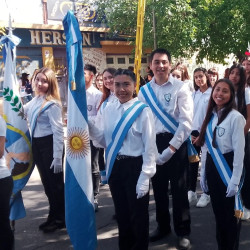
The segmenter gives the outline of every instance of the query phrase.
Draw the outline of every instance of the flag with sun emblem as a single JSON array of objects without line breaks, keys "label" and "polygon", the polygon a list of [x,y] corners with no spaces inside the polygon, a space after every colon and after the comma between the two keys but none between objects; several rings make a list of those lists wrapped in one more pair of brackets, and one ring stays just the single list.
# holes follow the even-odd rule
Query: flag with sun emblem
[{"label": "flag with sun emblem", "polygon": [[4,74],[3,93],[4,102],[3,103],[4,112],[3,117],[5,119],[7,126],[5,149],[5,153],[6,163],[11,172],[14,183],[10,204],[10,220],[16,220],[25,217],[26,215],[21,192],[28,181],[34,167],[32,158],[31,147],[31,140],[27,122],[24,116],[23,108],[19,92],[19,87],[16,75],[16,46],[20,43],[20,39],[9,32],[10,34],[1,38],[0,42],[3,46],[3,56],[5,68]]},{"label": "flag with sun emblem", "polygon": [[63,21],[64,29],[66,37],[67,61],[68,65],[68,109],[67,132],[66,170],[65,183],[65,197],[66,219],[66,225],[70,238],[75,250],[90,249],[96,249],[97,243],[95,220],[95,215],[93,201],[93,191],[91,167],[90,145],[87,118],[87,110],[83,60],[82,51],[82,37],[77,20],[71,11],[69,11]]}]

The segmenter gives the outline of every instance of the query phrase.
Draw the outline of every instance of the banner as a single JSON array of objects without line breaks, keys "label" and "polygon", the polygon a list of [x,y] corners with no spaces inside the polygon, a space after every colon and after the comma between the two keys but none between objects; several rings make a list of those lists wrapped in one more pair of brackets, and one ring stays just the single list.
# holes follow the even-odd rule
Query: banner
[{"label": "banner", "polygon": [[31,140],[27,122],[24,116],[22,102],[19,93],[19,87],[16,75],[16,47],[20,41],[18,37],[11,35],[1,37],[0,44],[3,44],[3,56],[5,68],[4,75],[3,91],[4,103],[4,112],[3,116],[7,125],[6,141],[5,148],[6,154],[5,154],[7,166],[11,171],[14,183],[13,193],[11,199],[11,204],[10,219],[15,220],[20,219],[26,216],[25,208],[24,207],[21,192],[28,180],[33,170],[33,162],[32,155]]},{"label": "banner", "polygon": [[82,38],[78,23],[73,13],[69,10],[63,21],[64,29],[66,37],[67,61],[68,65],[68,110],[67,133],[66,164],[65,191],[66,227],[75,250],[89,250],[96,249],[97,241],[96,232],[93,190],[91,167],[91,156],[88,126],[87,119],[87,113],[86,94],[84,76],[84,69],[82,51]]}]

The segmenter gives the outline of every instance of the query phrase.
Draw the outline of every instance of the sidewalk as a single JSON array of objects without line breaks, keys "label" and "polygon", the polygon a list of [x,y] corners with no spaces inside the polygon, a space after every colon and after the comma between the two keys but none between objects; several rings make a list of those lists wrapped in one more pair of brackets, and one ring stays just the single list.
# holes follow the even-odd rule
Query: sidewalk
[{"label": "sidewalk", "polygon": [[[48,211],[48,203],[45,195],[43,189],[37,169],[35,169],[28,183],[23,191],[23,196],[27,214],[27,216],[23,219],[16,221],[15,242],[15,250],[68,250],[73,249],[68,235],[66,229],[59,230],[53,233],[45,234],[38,230],[38,225],[42,223],[46,218]],[[98,240],[98,250],[118,250],[118,233],[116,221],[112,217],[114,214],[113,202],[107,185],[101,187],[99,199],[99,210],[96,214],[96,221]],[[190,237],[193,250],[212,250],[217,249],[215,238],[215,224],[211,206],[211,204],[207,207],[202,209],[191,206],[191,217],[192,221],[191,228],[192,232]],[[149,244],[149,249],[156,250],[176,250],[176,237],[174,231],[169,237],[157,242]],[[250,250],[250,221],[242,223],[240,246],[240,250]],[[150,216],[150,232],[154,230],[156,226],[155,217],[155,205],[152,192],[151,190],[150,204],[149,208]]]}]

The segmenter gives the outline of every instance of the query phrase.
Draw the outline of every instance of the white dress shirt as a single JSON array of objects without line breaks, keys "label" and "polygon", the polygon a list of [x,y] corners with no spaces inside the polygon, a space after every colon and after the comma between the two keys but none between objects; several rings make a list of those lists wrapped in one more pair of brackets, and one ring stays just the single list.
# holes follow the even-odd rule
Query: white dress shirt
[{"label": "white dress shirt", "polygon": [[[0,159],[0,179],[5,178],[11,175],[11,174],[8,168],[7,168],[5,159],[4,154]],[[6,137],[6,123],[2,117],[0,115],[0,136],[2,136]]]},{"label": "white dress shirt", "polygon": [[[233,169],[232,180],[234,184],[238,185],[242,174],[244,154],[245,140],[244,131],[244,127],[246,122],[244,117],[236,110],[232,110],[222,122],[218,126],[216,133],[216,142],[222,154],[225,154],[230,152],[234,153],[233,165]],[[206,158],[208,150],[206,143],[202,148],[202,157],[201,155],[202,168],[206,167],[205,166]],[[217,125],[218,120],[218,116],[216,112],[213,112],[214,116],[212,124],[212,132]]]},{"label": "white dress shirt", "polygon": [[246,87],[245,90],[245,97],[246,105],[249,105],[250,103],[250,87]]},{"label": "white dress shirt", "polygon": [[[170,74],[167,82],[162,85],[157,85],[154,78],[149,82],[158,100],[161,104],[164,110],[171,116],[179,123],[179,125],[172,139],[169,143],[178,150],[183,143],[190,135],[192,126],[193,112],[193,102],[191,93],[189,89],[188,85],[172,77],[172,75]],[[155,124],[156,134],[167,132],[170,132],[162,123],[153,112],[154,120]],[[142,102],[147,103],[143,95],[140,90],[138,97]]]},{"label": "white dress shirt", "polygon": [[195,130],[199,131],[199,133],[206,114],[209,100],[211,95],[212,88],[210,86],[206,91],[202,93],[199,89],[193,93],[194,107],[194,114],[193,118],[192,131]]},{"label": "white dress shirt", "polygon": [[92,85],[86,90],[87,105],[88,117],[95,116],[97,115],[98,108],[101,100],[102,94],[102,92],[97,89],[97,88]]},{"label": "white dress shirt", "polygon": [[[37,138],[42,137],[44,137],[53,134],[53,157],[56,158],[62,158],[63,152],[64,138],[62,120],[62,110],[61,105],[55,102],[55,103],[50,106],[43,112],[39,114],[34,131],[33,137]],[[24,112],[27,117],[29,122],[31,123],[32,115],[35,109],[39,108],[38,107],[42,108],[44,101],[45,100],[43,96],[37,96],[34,98],[24,106]]]},{"label": "white dress shirt", "polygon": [[[153,120],[153,115],[149,107],[145,107],[130,128],[120,149],[118,153],[119,155],[138,156],[142,155],[143,159],[142,171],[150,177],[154,176],[156,169],[156,164],[155,162],[157,153],[158,153],[156,145],[156,137]],[[115,128],[122,116],[125,111],[134,104],[133,103],[139,99],[135,98],[123,104],[119,102],[109,102],[103,112],[102,118],[103,122],[97,125],[95,125],[93,121],[89,121],[90,136],[95,146],[100,147],[100,146],[106,148],[111,142],[112,138],[112,134]]]}]

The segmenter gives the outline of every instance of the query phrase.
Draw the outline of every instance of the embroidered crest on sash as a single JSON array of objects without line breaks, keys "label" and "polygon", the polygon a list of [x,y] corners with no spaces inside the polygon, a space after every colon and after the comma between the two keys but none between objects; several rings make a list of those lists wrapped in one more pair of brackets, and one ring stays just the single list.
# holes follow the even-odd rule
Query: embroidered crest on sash
[{"label": "embroidered crest on sash", "polygon": [[225,131],[225,129],[221,127],[218,127],[218,133],[219,137],[222,137],[224,135]]},{"label": "embroidered crest on sash", "polygon": [[169,103],[171,99],[171,94],[169,93],[167,94],[165,94],[164,97],[167,103],[169,104]]},{"label": "embroidered crest on sash", "polygon": [[93,110],[92,109],[92,105],[87,105],[88,112],[89,111]]}]

